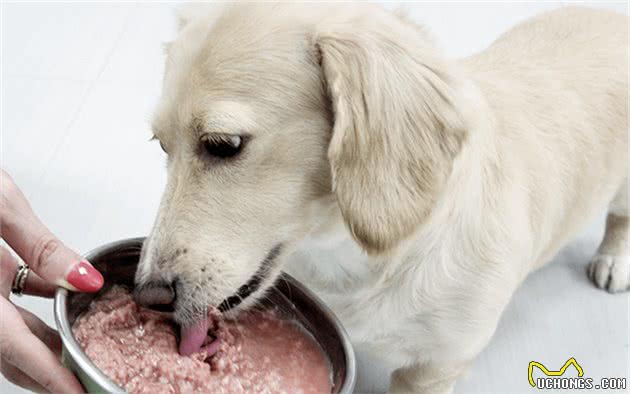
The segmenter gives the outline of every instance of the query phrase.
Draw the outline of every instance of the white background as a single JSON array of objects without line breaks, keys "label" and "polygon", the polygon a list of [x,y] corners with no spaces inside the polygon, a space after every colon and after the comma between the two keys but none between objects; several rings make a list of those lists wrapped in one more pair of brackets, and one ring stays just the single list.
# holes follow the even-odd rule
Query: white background
[{"label": "white background", "polygon": [[[156,143],[147,142],[151,135],[148,124],[153,106],[159,94],[163,63],[162,42],[173,38],[175,30],[174,4],[126,3],[81,4],[77,3],[13,3],[2,5],[2,167],[11,174],[30,200],[35,210],[55,233],[68,244],[82,252],[116,239],[145,235],[150,228],[165,180],[164,157]],[[527,362],[536,359],[551,369],[559,368],[571,355],[579,361],[588,377],[628,376],[630,348],[628,334],[629,294],[611,295],[594,288],[585,277],[585,267],[602,235],[602,218],[542,270],[533,274],[518,291],[504,315],[494,338],[477,360],[467,377],[461,379],[456,388],[456,393],[480,393],[533,392],[527,383]],[[463,56],[482,49],[510,26],[539,12],[562,6],[562,2],[500,3],[426,3],[405,5],[416,19],[428,26],[449,56]],[[384,388],[387,382],[387,368],[374,359],[362,358],[359,374],[361,391]],[[53,326],[51,301],[22,297],[15,301],[35,311]],[[0,378],[0,394],[22,392]],[[596,4],[627,13],[627,2]]]}]

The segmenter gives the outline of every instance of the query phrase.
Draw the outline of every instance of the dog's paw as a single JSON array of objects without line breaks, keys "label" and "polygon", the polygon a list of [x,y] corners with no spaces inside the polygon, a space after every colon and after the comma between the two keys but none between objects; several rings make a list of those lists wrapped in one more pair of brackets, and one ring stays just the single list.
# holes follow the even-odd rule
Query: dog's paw
[{"label": "dog's paw", "polygon": [[596,254],[587,267],[589,277],[597,287],[604,289],[612,293],[624,291],[630,289],[630,256],[615,256]]}]

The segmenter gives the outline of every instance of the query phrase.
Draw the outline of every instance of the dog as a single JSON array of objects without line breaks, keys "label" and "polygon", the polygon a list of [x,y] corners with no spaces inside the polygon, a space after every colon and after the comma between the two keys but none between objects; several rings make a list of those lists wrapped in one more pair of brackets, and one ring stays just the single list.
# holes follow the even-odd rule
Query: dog
[{"label": "dog", "polygon": [[[285,268],[327,301],[357,344],[363,344],[399,366],[391,376],[390,392],[448,393],[492,336],[502,312],[524,277],[552,258],[580,229],[608,207],[606,234],[588,269],[594,284],[613,293],[627,290],[630,283],[628,240],[628,17],[606,11],[569,7],[547,12],[512,28],[484,51],[462,59],[446,59],[425,30],[402,15],[368,4],[236,4],[183,7],[177,39],[168,44],[163,90],[151,127],[167,155],[168,180],[155,223],[144,245],[136,277],[138,299],[146,305],[170,306],[190,349],[205,336],[204,316],[210,306],[232,315],[257,303]],[[305,244],[329,254],[327,261],[312,258]]]}]

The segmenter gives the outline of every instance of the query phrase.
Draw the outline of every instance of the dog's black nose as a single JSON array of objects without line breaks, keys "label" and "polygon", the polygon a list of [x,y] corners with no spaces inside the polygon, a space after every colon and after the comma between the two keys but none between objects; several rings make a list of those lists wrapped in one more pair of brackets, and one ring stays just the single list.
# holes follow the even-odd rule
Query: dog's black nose
[{"label": "dog's black nose", "polygon": [[174,312],[174,304],[176,297],[175,283],[162,280],[157,281],[150,281],[136,287],[134,291],[134,297],[137,303],[141,305],[157,311],[166,312]]}]

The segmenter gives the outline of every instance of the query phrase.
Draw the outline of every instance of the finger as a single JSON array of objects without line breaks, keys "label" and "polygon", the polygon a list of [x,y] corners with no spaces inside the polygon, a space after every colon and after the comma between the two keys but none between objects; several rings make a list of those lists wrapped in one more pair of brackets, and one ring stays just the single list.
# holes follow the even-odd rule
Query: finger
[{"label": "finger", "polygon": [[25,323],[33,334],[43,343],[59,358],[61,357],[62,346],[61,339],[57,331],[50,327],[35,315],[29,311],[18,306],[15,306]]},{"label": "finger", "polygon": [[[0,247],[0,293],[4,298],[8,298],[12,287],[13,281],[17,273],[19,262],[7,249]],[[29,272],[23,291],[24,294],[45,297],[50,297],[54,296],[56,286],[45,281],[34,272]]]},{"label": "finger", "polygon": [[23,294],[41,297],[50,298],[54,296],[55,292],[58,287],[51,283],[45,281],[35,272],[30,271],[23,289]]},{"label": "finger", "polygon": [[0,246],[0,295],[4,297],[4,298],[8,298],[11,290],[13,280],[17,272],[18,262],[16,258],[6,249]]},{"label": "finger", "polygon": [[34,392],[41,393],[45,393],[46,391],[42,386],[11,364],[4,359],[0,359],[0,372],[5,378],[11,382],[16,385],[27,389]]},{"label": "finger", "polygon": [[0,323],[4,328],[0,332],[0,354],[3,359],[14,366],[39,384],[48,391],[55,393],[83,393],[82,387],[72,373],[61,365],[59,360],[28,328],[18,312],[8,300],[0,297]]},{"label": "finger", "polygon": [[22,193],[5,171],[0,171],[0,194],[2,211],[0,215],[0,230],[2,236],[24,261],[42,278],[48,281],[75,291],[77,290],[90,292],[97,291],[103,285],[103,276],[86,260],[81,260],[79,255],[64,245],[38,218]]}]

